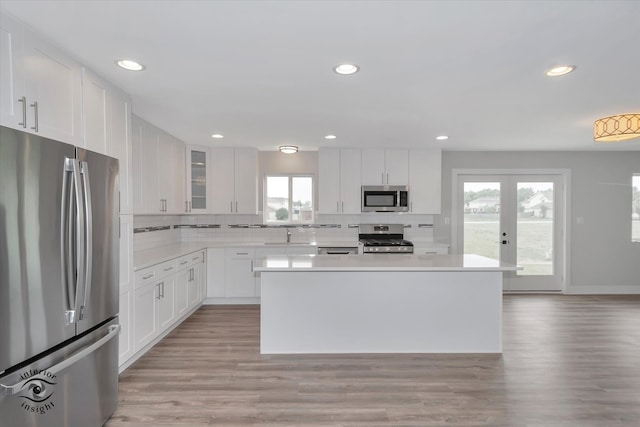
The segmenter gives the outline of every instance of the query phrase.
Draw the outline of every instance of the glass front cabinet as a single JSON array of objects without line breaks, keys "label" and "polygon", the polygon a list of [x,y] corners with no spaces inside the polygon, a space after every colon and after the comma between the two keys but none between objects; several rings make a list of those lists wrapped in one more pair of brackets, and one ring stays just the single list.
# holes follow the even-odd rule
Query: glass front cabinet
[{"label": "glass front cabinet", "polygon": [[209,204],[207,199],[209,180],[209,161],[210,153],[207,148],[194,146],[187,146],[187,190],[188,194],[187,201],[185,205],[185,212],[198,213],[207,213],[209,210]]}]

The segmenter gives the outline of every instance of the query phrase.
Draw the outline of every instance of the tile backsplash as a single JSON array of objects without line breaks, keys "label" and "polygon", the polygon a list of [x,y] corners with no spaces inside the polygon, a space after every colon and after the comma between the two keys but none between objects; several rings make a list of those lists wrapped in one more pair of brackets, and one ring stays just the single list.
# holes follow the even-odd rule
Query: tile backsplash
[{"label": "tile backsplash", "polygon": [[[138,231],[134,235],[134,247],[136,251],[185,241],[193,241],[282,242],[286,241],[286,232],[284,228],[228,227],[238,225],[263,225],[263,215],[196,215],[150,216],[140,215],[134,217],[134,228]],[[337,215],[317,215],[314,225],[310,227],[289,227],[292,242],[355,242],[358,238],[358,230],[355,226],[362,223],[400,223],[405,225],[405,238],[414,241],[433,241],[433,216],[390,213],[373,213],[369,214]],[[220,228],[173,228],[177,225],[200,225],[198,224],[216,225]],[[143,232],[145,228],[170,226],[170,229]],[[321,225],[331,225],[326,228]]]}]

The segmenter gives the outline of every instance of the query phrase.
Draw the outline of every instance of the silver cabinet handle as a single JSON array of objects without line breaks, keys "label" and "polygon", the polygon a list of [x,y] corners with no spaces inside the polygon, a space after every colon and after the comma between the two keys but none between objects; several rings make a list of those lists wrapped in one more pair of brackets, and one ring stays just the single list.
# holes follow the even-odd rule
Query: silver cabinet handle
[{"label": "silver cabinet handle", "polygon": [[173,269],[174,268],[172,265],[171,267],[165,268],[164,271],[169,271]]},{"label": "silver cabinet handle", "polygon": [[185,212],[189,212],[188,207],[188,203],[189,202],[185,201]]},{"label": "silver cabinet handle", "polygon": [[162,298],[166,297],[165,296],[165,283],[163,280],[161,288],[162,290]]},{"label": "silver cabinet handle", "polygon": [[389,175],[387,172],[386,177],[386,183],[389,184]]},{"label": "silver cabinet handle", "polygon": [[26,97],[24,96],[20,98],[17,101],[22,103],[22,113],[23,117],[22,119],[22,123],[18,123],[18,125],[23,126],[23,128],[27,128],[27,118],[26,120],[27,110]]},{"label": "silver cabinet handle", "polygon": [[31,127],[31,129],[35,130],[36,134],[39,131],[38,128],[39,121],[38,116],[38,102],[34,101],[34,103],[30,105],[30,106],[34,108],[34,112],[35,126]]},{"label": "silver cabinet handle", "polygon": [[142,279],[145,280],[155,276],[155,273],[150,273],[150,274],[143,276]]},{"label": "silver cabinet handle", "polygon": [[191,212],[192,210],[192,202],[190,201],[188,202],[189,206],[189,210],[187,211]]},{"label": "silver cabinet handle", "polygon": [[236,200],[235,205],[235,211],[237,214],[238,210],[238,203]]},{"label": "silver cabinet handle", "polygon": [[244,252],[240,253],[236,253],[236,255],[248,255],[248,253]]},{"label": "silver cabinet handle", "polygon": [[[75,353],[60,363],[45,370],[49,374],[54,375],[58,373],[89,355],[93,353],[98,349],[117,336],[120,330],[120,325],[115,324],[108,327],[108,334],[89,346]],[[32,379],[32,376],[12,386],[7,386],[3,384],[0,384],[0,400],[5,396],[18,394],[21,391],[26,383]]]},{"label": "silver cabinet handle", "polygon": [[184,265],[188,263],[188,261],[184,261],[180,263],[180,265]]},{"label": "silver cabinet handle", "polygon": [[199,256],[195,257],[193,257],[192,260],[197,260],[201,257]]}]

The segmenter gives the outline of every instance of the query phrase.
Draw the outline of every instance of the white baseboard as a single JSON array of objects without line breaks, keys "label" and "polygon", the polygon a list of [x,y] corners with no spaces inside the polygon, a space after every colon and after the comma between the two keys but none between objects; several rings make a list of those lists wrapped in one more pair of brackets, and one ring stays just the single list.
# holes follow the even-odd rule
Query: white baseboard
[{"label": "white baseboard", "polygon": [[640,286],[624,285],[619,286],[573,286],[569,287],[565,293],[568,295],[591,295],[600,294],[604,295],[611,294],[640,294]]},{"label": "white baseboard", "polygon": [[233,305],[256,304],[260,304],[260,297],[228,297],[230,298],[222,297],[213,297],[211,298],[206,298],[203,303],[205,305]]}]

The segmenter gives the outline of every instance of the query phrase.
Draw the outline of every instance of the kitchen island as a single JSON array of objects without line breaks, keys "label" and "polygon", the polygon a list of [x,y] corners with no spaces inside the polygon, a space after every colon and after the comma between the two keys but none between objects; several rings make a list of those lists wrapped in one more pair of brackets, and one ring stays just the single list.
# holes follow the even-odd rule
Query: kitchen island
[{"label": "kitchen island", "polygon": [[270,256],[254,264],[254,271],[261,275],[261,354],[332,353],[500,353],[502,349],[502,276],[505,271],[515,271],[518,267],[477,255],[393,255],[298,256]]}]

